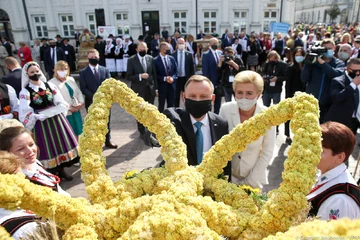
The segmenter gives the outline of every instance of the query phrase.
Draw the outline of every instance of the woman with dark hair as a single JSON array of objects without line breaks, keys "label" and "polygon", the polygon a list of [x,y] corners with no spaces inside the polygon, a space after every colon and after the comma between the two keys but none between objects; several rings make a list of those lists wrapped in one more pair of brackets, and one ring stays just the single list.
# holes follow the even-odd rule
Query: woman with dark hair
[{"label": "woman with dark hair", "polygon": [[259,61],[258,56],[258,46],[256,42],[255,37],[256,36],[252,35],[250,37],[248,49],[248,54],[247,63],[250,70],[255,71],[256,66],[257,66]]},{"label": "woman with dark hair", "polygon": [[322,152],[320,161],[317,166],[318,169],[321,173],[311,191],[307,196],[308,201],[311,203],[312,207],[309,213],[310,216],[316,216],[323,220],[345,218],[355,219],[360,218],[360,189],[346,166],[349,157],[353,151],[356,140],[355,136],[349,128],[340,123],[330,121],[323,124],[321,124],[322,138]]},{"label": "woman with dark hair", "polygon": [[38,148],[32,136],[32,133],[23,127],[10,127],[3,130],[0,134],[0,150],[9,152],[13,154],[19,158],[21,162],[21,170],[30,181],[36,184],[43,186],[48,187],[58,192],[67,196],[71,196],[61,188],[59,184],[60,178],[55,175],[50,173],[44,169],[42,165],[37,159],[38,152]]},{"label": "woman with dark hair", "polygon": [[[305,56],[305,52],[302,47],[296,47],[293,53],[293,58],[294,60],[292,64],[287,68],[286,77],[285,94],[285,98],[290,98],[294,96],[295,92],[300,91],[302,92],[305,91],[305,87],[300,78],[300,75],[303,67],[303,63]],[[291,145],[292,141],[290,135],[289,122],[291,121],[287,121],[285,124],[285,135],[287,136],[286,141],[287,144]]]}]

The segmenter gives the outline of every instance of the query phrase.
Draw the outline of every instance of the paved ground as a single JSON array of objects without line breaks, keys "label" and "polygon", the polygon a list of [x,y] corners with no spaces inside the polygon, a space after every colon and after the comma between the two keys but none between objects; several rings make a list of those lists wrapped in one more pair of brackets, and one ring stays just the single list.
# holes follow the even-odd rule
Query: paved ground
[{"label": "paved ground", "polygon": [[[155,166],[161,162],[160,149],[155,148],[153,149],[144,145],[137,131],[136,123],[134,117],[125,112],[118,104],[114,104],[112,108],[111,123],[111,131],[112,141],[119,146],[118,149],[106,149],[105,147],[103,153],[107,159],[106,167],[113,180],[119,179],[126,171],[133,170],[142,170],[142,169]],[[265,186],[263,190],[266,192],[278,187],[282,180],[281,174],[283,170],[283,163],[285,160],[289,146],[285,144],[284,127],[280,125],[280,133],[277,138],[275,151],[269,167],[269,185]],[[84,184],[80,178],[80,167],[72,167],[67,169],[68,173],[72,174],[75,180],[68,182],[63,180],[61,184],[64,190],[68,191],[73,197],[87,197]],[[355,168],[357,156],[360,148],[357,145],[353,155],[355,157],[349,160],[350,170],[353,174]],[[357,171],[356,181],[360,176],[360,165]],[[82,113],[85,114],[84,110]]]}]

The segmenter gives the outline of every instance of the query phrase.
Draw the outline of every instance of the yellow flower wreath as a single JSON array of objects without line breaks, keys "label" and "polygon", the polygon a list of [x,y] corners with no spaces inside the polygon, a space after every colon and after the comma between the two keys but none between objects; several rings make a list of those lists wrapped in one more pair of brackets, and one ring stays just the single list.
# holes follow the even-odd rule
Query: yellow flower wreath
[{"label": "yellow flower wreath", "polygon": [[[108,79],[100,87],[94,97],[94,103],[89,109],[89,114],[85,117],[84,131],[80,138],[82,178],[85,183],[90,202],[83,198],[75,199],[63,196],[46,188],[35,185],[23,178],[13,175],[0,175],[0,207],[11,209],[18,207],[31,210],[42,216],[55,219],[58,226],[65,230],[64,239],[220,239],[224,236],[233,239],[261,239],[269,235],[287,231],[291,226],[304,219],[304,211],[308,205],[305,197],[315,180],[316,166],[320,158],[321,150],[321,134],[318,122],[318,109],[316,99],[304,93],[298,94],[293,98],[285,100],[239,125],[215,144],[205,155],[202,164],[195,168],[187,166],[186,147],[176,132],[174,127],[166,117],[158,112],[156,107],[145,102],[124,84],[114,79]],[[271,126],[280,124],[292,118],[291,128],[295,135],[283,173],[283,182],[278,189],[270,192],[268,201],[259,209],[251,197],[241,188],[217,177],[233,154],[246,148],[247,144],[255,140],[266,132]],[[109,109],[114,102],[118,102],[123,108],[156,135],[162,147],[162,155],[166,163],[164,168],[146,170],[130,178],[125,177],[114,183],[111,179],[105,167],[105,158],[102,154],[102,147],[107,129]],[[206,191],[212,191],[215,200],[202,194]],[[326,235],[326,231],[315,230],[310,233],[315,236],[319,233]],[[290,231],[288,235],[292,238],[303,232]],[[334,224],[312,223],[321,224],[326,229],[330,229]]]}]

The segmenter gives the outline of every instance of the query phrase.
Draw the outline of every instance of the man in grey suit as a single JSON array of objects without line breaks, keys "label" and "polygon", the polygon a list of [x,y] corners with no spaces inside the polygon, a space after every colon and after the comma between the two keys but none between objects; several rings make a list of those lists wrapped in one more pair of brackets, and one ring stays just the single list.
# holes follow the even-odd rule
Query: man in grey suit
[{"label": "man in grey suit", "polygon": [[[104,67],[99,65],[99,53],[96,49],[92,49],[88,51],[87,57],[89,61],[89,65],[80,71],[80,88],[82,92],[85,96],[85,107],[87,111],[89,106],[93,103],[93,97],[97,90],[104,80],[110,78],[110,74],[109,70]],[[105,146],[109,148],[117,148],[117,145],[113,144],[110,140],[110,119],[111,111],[109,115],[108,127],[109,131],[106,135],[106,139]]]},{"label": "man in grey suit", "polygon": [[[157,90],[156,71],[152,56],[146,54],[148,50],[146,42],[140,42],[137,46],[136,50],[137,54],[132,56],[128,59],[127,68],[127,80],[131,81],[131,89],[135,92],[146,101],[152,104],[154,103],[155,96],[157,95]],[[145,132],[145,127],[137,121],[138,126],[138,130],[142,138]]]}]

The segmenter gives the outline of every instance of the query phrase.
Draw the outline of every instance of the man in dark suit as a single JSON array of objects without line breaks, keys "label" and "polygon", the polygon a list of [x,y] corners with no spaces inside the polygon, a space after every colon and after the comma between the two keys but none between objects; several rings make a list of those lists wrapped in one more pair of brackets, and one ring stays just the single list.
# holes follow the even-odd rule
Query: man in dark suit
[{"label": "man in dark suit", "polygon": [[11,45],[9,40],[8,37],[4,36],[3,35],[2,40],[3,46],[5,47],[8,53],[8,56],[13,56]]},{"label": "man in dark suit", "polygon": [[[92,49],[88,51],[87,58],[88,56],[89,64],[86,68],[80,70],[80,88],[82,92],[85,96],[85,107],[87,111],[89,107],[93,101],[93,97],[97,90],[104,80],[110,78],[110,74],[109,70],[104,67],[99,65],[99,54],[96,49]],[[110,138],[110,119],[111,111],[109,115],[108,128],[108,132],[106,135],[106,139],[105,146],[111,148],[117,148],[117,145],[111,143]]]},{"label": "man in dark suit", "polygon": [[228,33],[222,40],[222,43],[221,48],[224,49],[225,49],[225,48],[230,46],[231,47],[233,43],[233,35],[232,33]]},{"label": "man in dark suit", "polygon": [[57,41],[56,42],[56,47],[60,48],[63,47],[63,39],[62,38],[59,34],[55,37]]},{"label": "man in dark suit", "polygon": [[160,46],[159,34],[157,33],[155,33],[154,38],[151,42],[151,48],[152,56],[155,57],[159,55],[159,44]]},{"label": "man in dark suit", "polygon": [[[211,105],[215,98],[213,91],[213,86],[210,80],[203,76],[199,75],[194,75],[186,82],[183,98],[185,102],[185,109],[177,108],[171,108],[165,109],[164,113],[174,125],[178,134],[181,136],[183,141],[187,147],[187,154],[188,164],[194,166],[200,164],[203,158],[203,153],[207,152],[220,138],[228,133],[228,125],[226,120],[216,114],[209,112]],[[224,174],[231,178],[231,163],[229,160],[228,165],[224,169]]]},{"label": "man in dark suit", "polygon": [[94,46],[94,47],[99,53],[99,65],[104,66],[105,66],[105,45],[106,45],[104,41],[103,42],[103,37],[102,37],[98,35],[96,38],[96,42]]},{"label": "man in dark suit", "polygon": [[[140,42],[137,46],[136,50],[137,54],[132,56],[128,59],[127,66],[127,80],[131,81],[131,89],[135,92],[146,101],[152,104],[154,103],[154,101],[157,89],[157,85],[156,72],[154,62],[151,56],[146,54],[148,50],[145,42]],[[145,127],[137,121],[138,130],[142,137],[145,132]]]},{"label": "man in dark suit", "polygon": [[44,57],[44,61],[45,69],[47,72],[49,76],[49,80],[50,79],[52,78],[54,73],[53,70],[56,63],[60,60],[64,60],[64,52],[62,48],[57,47],[55,42],[53,39],[49,39],[49,44],[50,48],[46,50]]},{"label": "man in dark suit", "polygon": [[166,40],[168,38],[169,34],[168,29],[167,31],[166,27],[164,27],[162,33],[161,31],[162,37],[162,38]]},{"label": "man in dark suit", "polygon": [[44,58],[46,50],[49,49],[49,45],[47,44],[47,40],[46,38],[42,38],[41,40],[42,46],[40,48],[40,61],[44,62],[44,59],[46,58]]},{"label": "man in dark suit", "polygon": [[80,45],[80,44],[79,38],[81,34],[78,29],[74,36],[76,43],[76,47],[77,49]]},{"label": "man in dark suit", "polygon": [[330,90],[333,103],[330,109],[327,113],[324,118],[324,122],[333,121],[341,123],[345,125],[350,128],[355,135],[356,135],[357,130],[360,125],[359,121],[360,117],[359,100],[360,70],[360,58],[353,58],[348,61],[346,70],[344,74],[338,77],[334,78],[331,82],[331,86]]},{"label": "man in dark suit", "polygon": [[69,40],[68,38],[64,38],[63,42],[63,46],[62,49],[64,50],[64,54],[65,58],[64,60],[67,62],[70,67],[71,72],[76,70],[75,63],[76,59],[75,55],[75,51],[74,47],[70,44],[69,45]]},{"label": "man in dark suit", "polygon": [[[218,39],[216,38],[211,38],[210,41],[210,47],[208,52],[203,54],[202,61],[202,74],[209,79],[210,79],[213,84],[215,88],[215,93],[217,93],[216,89],[218,85],[219,81],[219,68],[218,66],[220,62],[221,52],[217,51],[218,45]],[[215,99],[214,107],[214,111],[217,115],[219,113],[221,102],[221,95],[217,95]]]},{"label": "man in dark suit", "polygon": [[191,53],[185,50],[185,41],[183,38],[179,38],[177,44],[177,51],[175,51],[172,55],[174,58],[177,64],[178,69],[177,70],[177,79],[176,83],[175,100],[175,107],[179,107],[180,101],[180,94],[184,91],[184,87],[187,80],[193,75],[194,75],[194,65],[193,58]]},{"label": "man in dark suit", "polygon": [[7,68],[8,68],[10,72],[5,76],[2,79],[2,83],[10,85],[12,87],[13,87],[16,92],[17,97],[19,98],[19,94],[22,88],[21,81],[22,74],[22,70],[20,65],[18,61],[13,57],[6,57],[5,60],[5,64]]},{"label": "man in dark suit", "polygon": [[201,29],[200,29],[199,33],[197,35],[196,39],[198,40],[202,39],[205,35]]},{"label": "man in dark suit", "polygon": [[174,35],[171,41],[171,44],[174,50],[176,49],[177,42],[179,37],[180,37],[180,34],[177,30],[175,33],[174,31]]},{"label": "man in dark suit", "polygon": [[159,101],[159,105],[158,109],[162,113],[165,107],[165,102],[167,102],[167,107],[174,107],[175,94],[177,73],[177,65],[175,60],[170,54],[170,49],[168,43],[162,42],[160,45],[160,53],[154,60],[156,71],[157,77],[158,91]]}]

